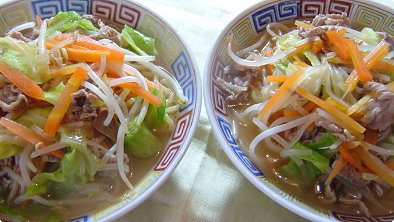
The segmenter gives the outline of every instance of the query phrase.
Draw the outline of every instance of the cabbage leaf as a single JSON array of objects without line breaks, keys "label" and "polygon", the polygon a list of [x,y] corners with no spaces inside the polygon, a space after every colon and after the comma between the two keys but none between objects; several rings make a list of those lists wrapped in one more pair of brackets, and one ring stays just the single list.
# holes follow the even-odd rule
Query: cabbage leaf
[{"label": "cabbage leaf", "polygon": [[44,92],[44,100],[54,105],[55,105],[58,99],[65,87],[65,85],[61,82],[60,84],[56,86],[51,88],[48,90]]},{"label": "cabbage leaf", "polygon": [[133,156],[141,158],[147,158],[153,156],[158,153],[161,148],[161,144],[157,137],[150,131],[145,122],[143,122],[137,129],[136,123],[138,116],[130,122],[128,126],[129,132],[125,136],[124,143],[126,151],[130,152]]},{"label": "cabbage leaf", "polygon": [[158,54],[157,50],[155,46],[155,39],[152,38],[145,35],[126,25],[125,25],[121,33],[122,38],[126,44],[126,48],[127,47],[135,52],[140,55],[156,55]]},{"label": "cabbage leaf", "polygon": [[158,107],[156,107],[151,104],[149,104],[148,110],[146,115],[145,120],[149,128],[157,128],[162,126],[165,125],[166,121],[167,116],[165,111],[166,107],[166,99],[161,91],[155,88],[151,89],[151,93],[157,96],[162,100],[162,104]]},{"label": "cabbage leaf", "polygon": [[48,80],[49,68],[48,61],[42,56],[37,56],[37,47],[33,45],[30,45],[24,42],[13,39],[9,37],[0,38],[0,46],[2,53],[0,61],[18,70],[35,82],[41,84]]},{"label": "cabbage leaf", "polygon": [[60,167],[56,171],[49,173],[41,173],[35,176],[27,189],[26,195],[31,197],[31,196],[47,194],[49,192],[54,192],[55,195],[61,195],[65,191],[77,184],[85,184],[89,181],[92,180],[99,167],[100,163],[96,156],[87,149],[86,139],[84,133],[80,130],[70,132],[64,129],[61,129],[61,137],[60,142],[69,145],[69,151],[64,156],[60,163]]},{"label": "cabbage leaf", "polygon": [[91,21],[82,18],[77,12],[73,11],[68,11],[66,12],[58,12],[58,13],[55,17],[51,18],[48,22],[48,26],[46,35],[47,37],[51,35],[57,31],[62,32],[70,31],[74,30],[79,27],[85,30],[96,32],[100,30],[94,26]]}]

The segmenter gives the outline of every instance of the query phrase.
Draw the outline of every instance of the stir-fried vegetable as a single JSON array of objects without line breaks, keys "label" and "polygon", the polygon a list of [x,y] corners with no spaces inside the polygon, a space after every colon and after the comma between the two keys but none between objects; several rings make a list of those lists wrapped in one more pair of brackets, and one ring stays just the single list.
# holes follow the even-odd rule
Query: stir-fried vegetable
[{"label": "stir-fried vegetable", "polygon": [[[386,203],[379,203],[378,199],[386,193],[385,189],[378,190],[382,181],[393,186],[394,152],[394,140],[391,132],[394,128],[394,85],[393,36],[387,33],[376,31],[370,28],[365,28],[360,32],[351,28],[350,22],[345,14],[319,15],[312,21],[296,21],[297,30],[293,30],[282,23],[270,23],[267,27],[267,32],[257,43],[233,53],[232,38],[227,47],[228,56],[235,62],[226,68],[224,76],[217,84],[229,94],[226,100],[229,109],[234,109],[236,120],[242,123],[240,127],[234,123],[234,136],[241,136],[238,128],[249,130],[249,119],[260,130],[250,142],[244,138],[240,138],[240,144],[249,144],[249,154],[252,160],[257,162],[264,161],[264,170],[272,168],[277,180],[295,188],[306,187],[309,193],[316,192],[316,199],[326,199],[331,203],[357,204],[358,210],[368,215],[367,202],[387,207]],[[354,199],[350,194],[353,190],[362,193]],[[271,35],[270,40],[264,41],[266,35]],[[271,155],[275,160],[265,162]]]},{"label": "stir-fried vegetable", "polygon": [[67,83],[49,116],[47,121],[44,127],[44,132],[48,135],[53,137],[56,133],[64,116],[70,104],[71,100],[70,95],[78,90],[78,89],[84,80],[87,75],[87,71],[79,67],[71,77]]},{"label": "stir-fried vegetable", "polygon": [[[187,102],[180,85],[169,72],[153,63],[157,57],[156,40],[125,25],[124,28],[103,24],[107,21],[90,15],[83,16],[74,11],[58,13],[55,17],[43,20],[36,16],[36,22],[30,22],[11,29],[6,37],[0,38],[0,90],[1,97],[0,142],[1,179],[0,190],[0,214],[11,221],[16,220],[50,221],[56,217],[58,213],[50,211],[48,207],[65,211],[58,220],[67,220],[69,209],[86,205],[89,211],[96,210],[116,201],[128,188],[133,192],[132,176],[138,174],[140,163],[152,164],[151,160],[143,160],[159,154],[174,125],[174,119],[179,111]],[[37,215],[38,219],[28,209],[36,205],[44,207],[51,216]],[[94,201],[94,205],[86,204]],[[142,160],[135,163],[138,158]],[[39,214],[41,210],[33,213]]]}]

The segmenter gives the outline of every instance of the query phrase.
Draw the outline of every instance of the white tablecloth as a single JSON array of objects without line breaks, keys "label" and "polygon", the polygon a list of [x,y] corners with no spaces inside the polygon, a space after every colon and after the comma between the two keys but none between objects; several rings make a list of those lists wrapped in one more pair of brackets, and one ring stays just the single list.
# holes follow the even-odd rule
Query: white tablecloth
[{"label": "white tablecloth", "polygon": [[[121,222],[130,221],[227,221],[289,221],[294,222],[306,220],[289,211],[268,198],[241,175],[227,158],[215,138],[207,117],[204,104],[203,105],[197,131],[190,147],[183,159],[168,180],[163,186],[141,205],[120,219]],[[187,42],[195,56],[200,70],[201,78],[204,74],[205,64],[212,45],[216,38],[228,22],[243,10],[260,1],[256,0],[154,0],[144,1],[139,1],[157,12],[173,26]],[[386,4],[393,4],[394,0],[380,0]]]}]

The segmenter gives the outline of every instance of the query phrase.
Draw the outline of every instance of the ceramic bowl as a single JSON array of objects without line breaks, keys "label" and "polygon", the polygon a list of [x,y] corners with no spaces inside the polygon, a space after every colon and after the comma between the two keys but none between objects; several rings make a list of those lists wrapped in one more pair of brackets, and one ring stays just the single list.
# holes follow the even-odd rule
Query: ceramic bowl
[{"label": "ceramic bowl", "polygon": [[325,209],[320,209],[305,203],[298,197],[284,191],[274,185],[265,176],[250,160],[247,155],[240,147],[236,139],[232,130],[232,120],[226,105],[225,92],[219,88],[215,81],[218,78],[222,78],[224,74],[224,67],[230,64],[231,60],[227,54],[228,36],[233,35],[233,42],[239,48],[243,48],[252,44],[258,39],[258,35],[265,30],[266,26],[271,22],[281,22],[299,19],[303,20],[312,18],[317,14],[340,13],[345,11],[348,15],[352,24],[358,27],[370,27],[376,30],[385,31],[393,35],[394,33],[394,19],[393,17],[394,9],[372,1],[352,0],[271,0],[265,0],[243,11],[228,24],[221,33],[212,47],[211,52],[206,64],[204,75],[204,96],[207,113],[215,135],[225,153],[239,171],[255,186],[266,195],[279,204],[293,212],[307,219],[314,221],[393,221],[394,215],[374,215],[370,218],[363,216],[346,214]]},{"label": "ceramic bowl", "polygon": [[158,64],[171,72],[178,81],[183,89],[184,95],[188,98],[189,102],[180,112],[176,119],[176,125],[170,139],[166,145],[161,158],[157,161],[147,174],[135,185],[135,195],[126,194],[124,199],[109,207],[100,211],[84,215],[78,218],[69,218],[74,222],[113,221],[135,208],[145,200],[165,182],[183,157],[189,146],[197,126],[201,107],[201,84],[196,62],[189,48],[181,37],[177,33],[174,28],[155,12],[138,2],[126,0],[32,0],[8,0],[0,2],[0,34],[3,35],[8,30],[16,26],[29,21],[35,21],[35,16],[38,15],[43,19],[53,17],[60,11],[67,11],[71,10],[76,11],[81,14],[92,14],[102,18],[108,19],[115,23],[122,24],[126,24],[156,39],[156,44],[159,54]]}]

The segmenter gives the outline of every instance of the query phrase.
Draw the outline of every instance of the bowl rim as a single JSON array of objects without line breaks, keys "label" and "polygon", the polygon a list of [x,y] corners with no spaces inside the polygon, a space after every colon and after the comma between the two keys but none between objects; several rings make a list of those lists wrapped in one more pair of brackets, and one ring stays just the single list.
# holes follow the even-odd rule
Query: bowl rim
[{"label": "bowl rim", "polygon": [[[154,193],[159,188],[165,183],[178,165],[191,145],[194,136],[197,129],[199,119],[202,107],[202,83],[200,71],[195,57],[189,45],[176,29],[159,14],[146,5],[136,0],[120,0],[117,2],[129,2],[143,9],[147,13],[152,15],[165,25],[163,26],[172,32],[178,39],[190,61],[191,67],[194,71],[196,92],[195,95],[195,102],[193,118],[191,120],[189,133],[185,136],[184,141],[177,154],[170,164],[150,186],[134,200],[126,204],[116,211],[98,220],[99,222],[108,221],[114,221],[127,214],[140,205]],[[22,0],[2,0],[0,3],[0,8],[1,8]],[[91,216],[114,205],[107,206],[108,207],[95,212],[88,212],[83,216]],[[153,171],[154,165],[148,173]]]},{"label": "bowl rim", "polygon": [[[259,190],[271,199],[283,207],[296,214],[306,219],[313,221],[323,221],[321,222],[337,221],[330,218],[325,218],[320,215],[302,207],[287,199],[277,193],[265,183],[259,179],[243,164],[239,158],[231,149],[225,139],[217,123],[212,104],[211,90],[212,86],[211,81],[212,77],[211,72],[213,65],[213,60],[222,40],[226,37],[227,32],[237,23],[243,18],[253,12],[258,8],[262,8],[276,2],[280,2],[282,0],[264,0],[250,6],[242,11],[229,21],[229,22],[221,31],[212,44],[205,65],[203,79],[204,88],[203,93],[205,106],[208,118],[214,133],[222,149],[235,167],[241,172],[241,174]],[[371,0],[354,0],[355,2],[372,3],[378,8],[383,9],[387,7],[379,2]],[[312,208],[308,203],[307,206]]]},{"label": "bowl rim", "polygon": [[[190,56],[190,59],[192,67],[195,71],[196,87],[196,92],[195,97],[196,101],[194,111],[194,115],[191,121],[190,128],[189,132],[184,139],[184,142],[177,154],[170,164],[163,172],[154,183],[149,186],[143,193],[134,200],[115,212],[106,217],[99,220],[100,222],[109,221],[114,221],[127,214],[140,205],[162,186],[167,180],[183,158],[185,154],[190,147],[192,141],[196,132],[202,106],[202,86],[201,75],[199,71],[196,59],[190,47],[182,36],[176,30],[176,29],[160,15],[150,8],[144,4],[135,0],[122,0],[125,1],[130,2],[144,9],[146,12],[151,14],[161,21],[165,26],[168,29],[175,34],[181,44],[184,48],[186,54]],[[149,171],[150,173],[153,168]]]}]

